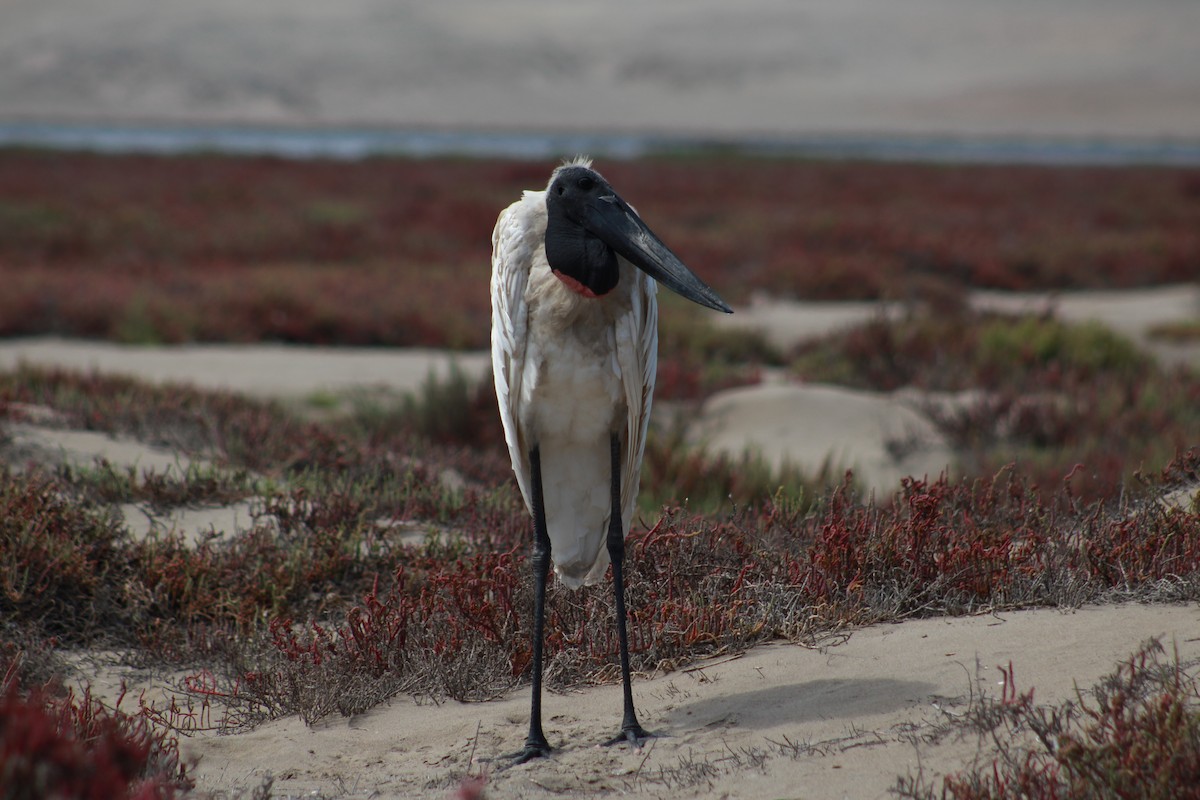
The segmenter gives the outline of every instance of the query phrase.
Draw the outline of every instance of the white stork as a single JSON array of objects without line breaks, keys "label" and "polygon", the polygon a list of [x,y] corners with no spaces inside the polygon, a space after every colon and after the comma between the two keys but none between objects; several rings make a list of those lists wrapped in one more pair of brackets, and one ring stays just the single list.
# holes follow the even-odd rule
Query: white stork
[{"label": "white stork", "polygon": [[551,752],[540,723],[545,590],[550,562],[566,587],[575,588],[598,581],[612,563],[625,710],[620,734],[607,744],[627,741],[636,746],[649,735],[637,721],[631,692],[622,570],[624,543],[634,511],[655,379],[657,356],[657,281],[698,304],[731,314],[731,308],[681,262],[584,158],[556,168],[546,191],[528,191],[500,215],[492,236],[492,352],[495,387],[513,469],[534,525],[532,564],[535,586],[531,720],[524,750],[513,756],[518,764]]}]

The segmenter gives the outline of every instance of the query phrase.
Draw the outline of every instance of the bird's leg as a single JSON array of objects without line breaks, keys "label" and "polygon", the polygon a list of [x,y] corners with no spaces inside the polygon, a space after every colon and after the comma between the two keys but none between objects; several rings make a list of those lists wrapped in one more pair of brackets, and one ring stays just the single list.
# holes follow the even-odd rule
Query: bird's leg
[{"label": "bird's leg", "polygon": [[530,454],[532,478],[534,541],[531,559],[535,584],[534,612],[532,696],[529,733],[523,750],[512,755],[515,764],[524,763],[534,758],[549,756],[551,749],[542,730],[541,711],[542,668],[546,585],[551,557],[551,545],[547,529],[543,495],[539,447],[534,447]]},{"label": "bird's leg", "polygon": [[621,455],[619,434],[613,433],[611,437],[612,491],[612,506],[607,537],[607,545],[613,572],[615,599],[620,660],[622,675],[624,699],[623,721],[620,734],[605,744],[611,745],[626,741],[635,747],[640,746],[643,740],[652,736],[642,728],[637,719],[632,696],[629,660],[623,574],[624,546],[624,532],[622,520],[621,481]]}]

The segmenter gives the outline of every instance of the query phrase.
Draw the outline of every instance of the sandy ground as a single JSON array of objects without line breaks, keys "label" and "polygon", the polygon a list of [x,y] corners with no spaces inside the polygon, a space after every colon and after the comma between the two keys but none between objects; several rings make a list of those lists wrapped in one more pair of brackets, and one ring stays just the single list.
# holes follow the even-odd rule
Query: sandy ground
[{"label": "sandy ground", "polygon": [[[201,788],[232,792],[250,790],[272,775],[276,797],[377,798],[453,798],[463,775],[487,775],[487,798],[615,797],[652,798],[885,798],[898,777],[922,773],[928,781],[966,767],[977,753],[990,751],[971,734],[928,741],[940,726],[967,711],[983,692],[996,699],[1002,691],[1000,667],[1012,666],[1017,690],[1034,689],[1038,703],[1055,703],[1074,698],[1076,686],[1085,691],[1154,635],[1186,660],[1200,656],[1200,607],[1123,605],[1064,612],[1043,610],[871,626],[829,646],[809,647],[780,643],[757,647],[741,657],[717,658],[671,674],[638,677],[633,688],[642,724],[657,736],[640,749],[598,747],[620,725],[620,686],[598,686],[544,698],[546,734],[557,751],[552,758],[508,769],[502,755],[521,749],[527,726],[528,688],[488,703],[417,704],[404,697],[354,718],[333,718],[308,729],[297,719],[282,719],[237,736],[200,735],[184,740],[183,753],[200,760],[196,775]],[[111,698],[128,670],[109,670],[96,687]]]},{"label": "sandy ground", "polygon": [[[776,644],[672,674],[637,677],[635,691],[642,723],[659,736],[640,751],[593,746],[614,732],[619,720],[620,687],[608,684],[546,698],[546,733],[558,752],[551,759],[505,770],[497,756],[520,748],[527,723],[528,688],[489,703],[420,705],[404,697],[353,719],[334,718],[310,729],[297,719],[278,720],[234,737],[205,733],[185,740],[184,753],[198,760],[199,788],[245,795],[273,775],[276,797],[453,797],[463,775],[487,774],[486,797],[884,798],[899,776],[923,772],[928,779],[965,767],[980,750],[974,736],[926,741],[940,723],[965,710],[981,690],[998,695],[999,665],[1014,664],[1018,688],[1036,687],[1039,702],[1062,701],[1108,672],[1150,635],[1162,635],[1186,657],[1200,656],[1200,609],[1194,605],[1085,608],[1073,613],[1038,611],[874,626],[818,648]],[[952,456],[910,394],[883,395],[776,380],[712,397],[693,428],[693,437],[715,450],[758,448],[766,457],[816,469],[825,463],[859,468],[872,489],[889,492],[902,474],[936,474]],[[184,382],[303,404],[369,391],[396,394],[416,390],[431,372],[444,375],[452,362],[472,377],[487,374],[484,354],[339,350],[282,346],[149,348],[45,339],[0,341],[0,370],[27,363],[131,375],[154,382]],[[48,409],[28,408],[0,431],[0,449],[8,460],[91,464],[97,458],[138,469],[187,469],[189,464],[171,451],[92,432],[63,429]],[[1150,325],[1200,314],[1200,288],[1183,286],[1119,294],[1089,293],[1058,297],[979,294],[972,302],[993,308],[1043,309],[1051,305],[1065,318],[1103,320],[1146,345]],[[887,311],[864,304],[824,305],[764,303],[733,315],[736,324],[767,328],[784,345]],[[232,507],[180,509],[162,517],[134,504],[122,509],[133,532],[177,530],[193,538],[246,529],[254,523],[255,508],[245,503]],[[166,686],[127,667],[86,668],[99,696],[115,699],[121,678],[162,698]],[[1199,348],[1178,348],[1178,361],[1196,364]]]},{"label": "sandy ground", "polygon": [[486,0],[444,0],[439,3],[299,0],[104,0],[6,0],[0,10],[0,120],[33,119],[386,126],[579,131],[650,130],[712,134],[920,133],[972,136],[1200,137],[1200,5],[1188,0],[750,0],[733,5],[724,0],[654,3],[625,0],[564,4],[543,0],[497,5]]},{"label": "sandy ground", "polygon": [[229,390],[254,396],[321,402],[354,390],[376,390],[399,394],[417,391],[430,377],[445,378],[454,366],[475,379],[488,372],[490,360],[484,353],[448,354],[440,351],[416,349],[401,350],[313,347],[289,345],[192,345],[172,347],[122,345],[99,341],[78,341],[45,337],[0,341],[0,369],[11,369],[22,362],[87,371],[126,375],[157,383],[184,383],[211,390]]}]

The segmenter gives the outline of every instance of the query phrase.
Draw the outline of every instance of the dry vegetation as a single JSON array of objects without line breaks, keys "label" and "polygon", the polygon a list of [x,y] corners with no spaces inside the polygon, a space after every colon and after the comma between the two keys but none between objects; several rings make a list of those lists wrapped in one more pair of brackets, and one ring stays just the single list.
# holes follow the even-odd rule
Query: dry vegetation
[{"label": "dry vegetation", "polygon": [[[683,448],[679,431],[656,430],[647,451],[642,518],[632,526],[628,588],[634,668],[665,669],[776,637],[801,641],[852,625],[917,616],[1114,600],[1200,600],[1200,506],[1159,504],[1164,491],[1200,482],[1200,376],[1160,368],[1109,331],[1043,319],[976,318],[953,301],[966,286],[1017,288],[1131,286],[1194,278],[1200,261],[1200,174],[1183,170],[1006,168],[667,160],[605,169],[682,255],[733,300],[758,290],[808,297],[883,297],[932,301],[943,313],[869,325],[781,354],[753,336],[720,337],[678,305],[664,308],[660,396],[687,403],[781,365],[804,377],[878,389],[983,390],[984,401],[938,417],[960,451],[967,479],[906,482],[896,497],[867,502],[842,475],[777,475],[750,459],[737,463]],[[239,728],[284,715],[354,714],[398,694],[483,700],[522,682],[529,664],[528,519],[512,484],[491,394],[455,376],[398,408],[364,404],[342,418],[314,420],[270,402],[107,376],[24,368],[0,375],[0,420],[50,408],[62,426],[120,433],[206,459],[211,466],[164,472],[12,464],[0,470],[0,786],[26,785],[22,763],[44,764],[32,796],[74,792],[81,773],[105,775],[102,796],[168,797],[189,789],[173,735],[203,728]],[[0,152],[0,316],[5,334],[53,333],[158,342],[274,340],[353,344],[484,346],[487,334],[487,235],[498,208],[545,178],[545,165],[458,161],[311,163],[201,156],[173,159]],[[987,734],[1007,726],[1045,731],[1046,752],[1009,751],[940,787],[948,797],[1166,796],[1125,787],[1120,754],[1134,745],[1184,754],[1151,775],[1200,775],[1194,677],[1144,652],[1088,703],[1050,711],[1015,693],[979,705],[972,724]],[[558,687],[612,679],[615,649],[606,588],[550,594],[547,680]],[[180,702],[125,715],[66,691],[62,648],[115,648],[138,664],[185,670]],[[250,499],[257,523],[189,546],[176,535],[134,540],[113,508],[135,500],[160,509]],[[917,775],[899,788],[912,797],[937,796]]]},{"label": "dry vegetation", "polygon": [[997,800],[1001,798],[1154,798],[1158,800],[1189,800],[1200,796],[1200,714],[1200,682],[1195,663],[1181,663],[1177,653],[1169,657],[1160,641],[1151,640],[1089,691],[1078,690],[1076,699],[1051,707],[1034,702],[1034,688],[1018,691],[1013,666],[1008,665],[1000,699],[981,693],[958,724],[946,728],[943,734],[976,735],[988,756],[943,780],[940,793],[920,772],[899,779],[894,793],[908,800],[933,800],[938,797],[956,800]]}]

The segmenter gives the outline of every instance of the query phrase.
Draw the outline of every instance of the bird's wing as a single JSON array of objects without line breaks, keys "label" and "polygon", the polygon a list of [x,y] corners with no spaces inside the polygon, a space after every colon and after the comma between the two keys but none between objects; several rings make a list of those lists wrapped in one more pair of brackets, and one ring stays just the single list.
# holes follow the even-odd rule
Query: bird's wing
[{"label": "bird's wing", "polygon": [[523,197],[500,214],[492,236],[492,274],[491,281],[492,327],[491,338],[493,375],[499,408],[513,469],[527,506],[531,509],[529,448],[521,423],[519,411],[528,334],[528,312],[525,294],[530,269],[536,249],[544,235],[545,221],[537,212],[539,205],[531,199],[531,195],[540,193],[526,192]]},{"label": "bird's wing", "polygon": [[656,375],[658,331],[657,320],[657,283],[639,270],[631,269],[637,283],[633,291],[630,313],[620,319],[617,326],[617,355],[624,385],[628,419],[624,444],[621,494],[623,525],[627,535],[634,516]]}]

